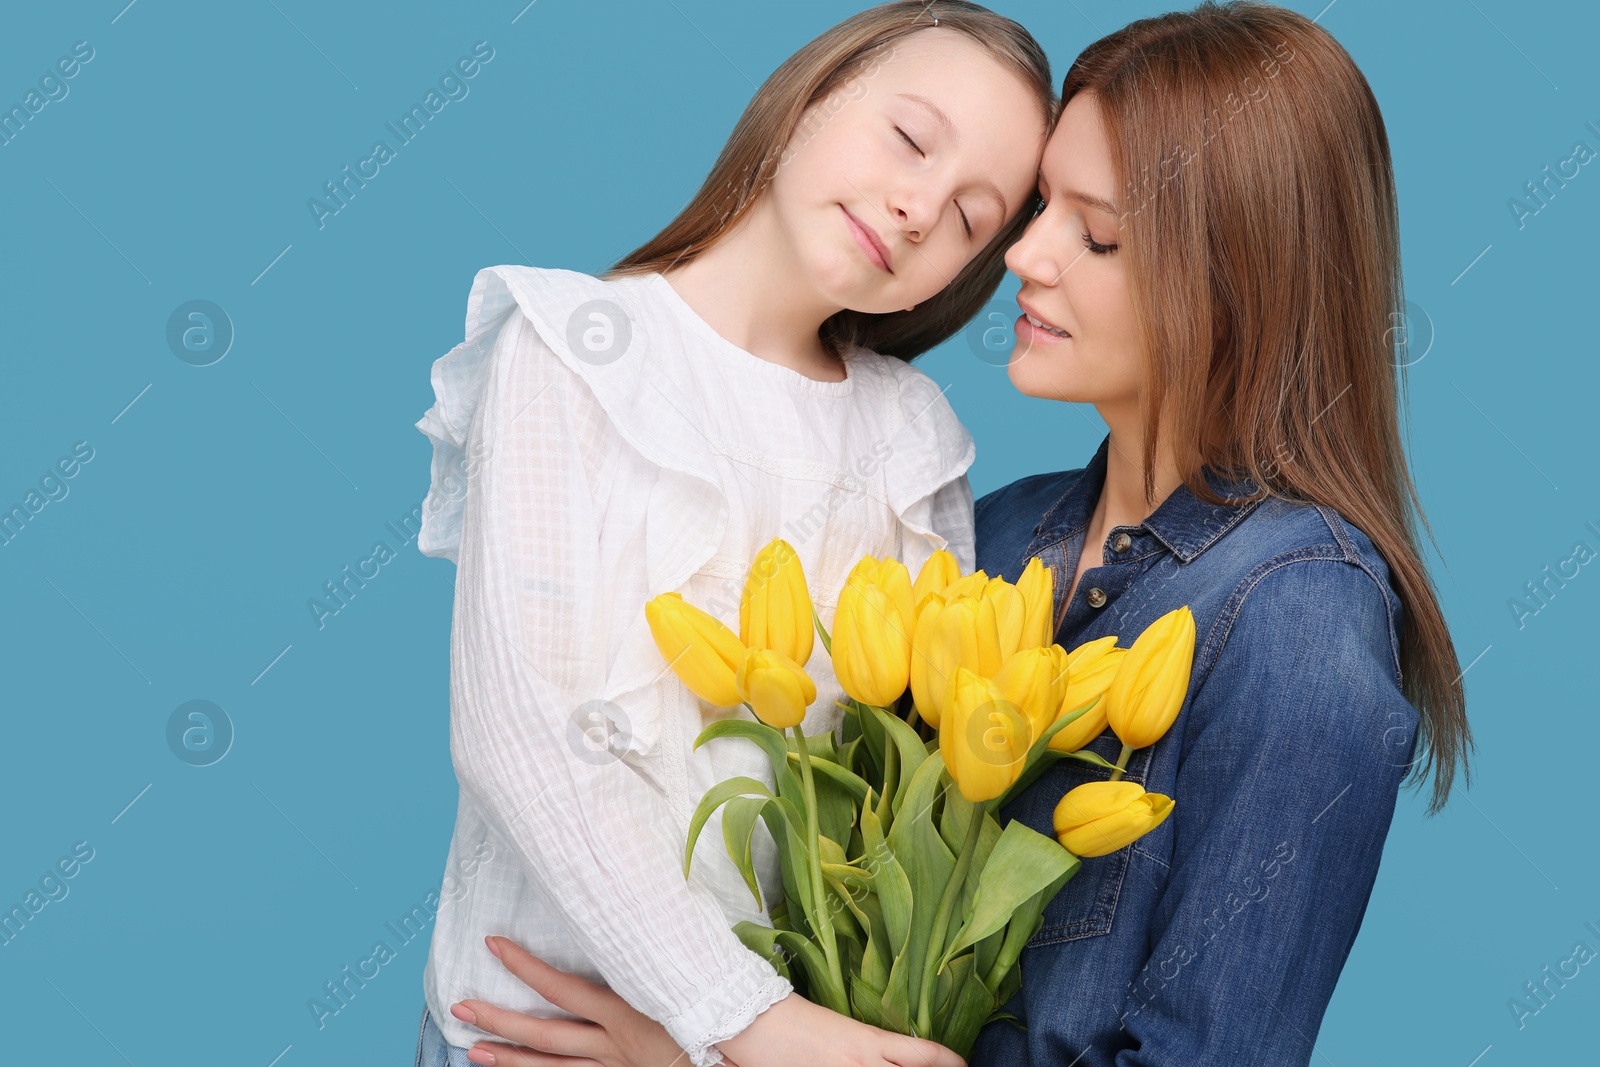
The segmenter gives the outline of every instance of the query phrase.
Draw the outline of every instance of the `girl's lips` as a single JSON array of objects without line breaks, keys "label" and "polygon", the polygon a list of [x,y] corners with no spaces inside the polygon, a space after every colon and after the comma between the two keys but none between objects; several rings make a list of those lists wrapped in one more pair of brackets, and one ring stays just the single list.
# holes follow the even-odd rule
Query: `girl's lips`
[{"label": "girl's lips", "polygon": [[853,237],[874,264],[887,272],[892,272],[888,250],[870,229],[858,220],[846,209],[841,206],[848,227]]}]

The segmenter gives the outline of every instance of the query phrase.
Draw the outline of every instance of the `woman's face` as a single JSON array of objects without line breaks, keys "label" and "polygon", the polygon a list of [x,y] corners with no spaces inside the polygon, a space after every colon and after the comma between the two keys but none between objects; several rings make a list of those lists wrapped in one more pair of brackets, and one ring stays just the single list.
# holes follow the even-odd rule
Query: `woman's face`
[{"label": "woman's face", "polygon": [[1006,256],[1007,267],[1023,281],[1017,299],[1024,312],[1016,322],[1016,342],[1007,373],[1017,389],[1026,395],[1094,404],[1105,414],[1121,410],[1136,413],[1144,362],[1121,253],[1116,198],[1117,179],[1095,97],[1080,92],[1068,102],[1042,156],[1038,187],[1046,205]]},{"label": "woman's face", "polygon": [[921,31],[897,42],[807,113],[788,142],[765,204],[804,276],[814,279],[820,295],[838,306],[869,313],[897,312],[942,291],[1019,209],[1032,190],[1046,128],[1039,101],[1022,80],[966,36],[943,28]]}]

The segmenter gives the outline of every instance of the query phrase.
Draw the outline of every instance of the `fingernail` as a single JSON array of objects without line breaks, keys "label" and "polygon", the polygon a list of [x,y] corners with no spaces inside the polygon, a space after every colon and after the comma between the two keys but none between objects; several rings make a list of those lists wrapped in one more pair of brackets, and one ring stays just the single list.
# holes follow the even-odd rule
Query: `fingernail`
[{"label": "fingernail", "polygon": [[476,1025],[478,1021],[475,1013],[463,1003],[458,1003],[451,1006],[450,1011],[454,1016],[471,1025]]},{"label": "fingernail", "polygon": [[500,950],[492,935],[486,936],[485,941],[488,948],[498,959],[501,955]]},{"label": "fingernail", "polygon": [[468,1058],[473,1062],[483,1064],[491,1067],[495,1062],[494,1054],[486,1048],[481,1048],[475,1047],[468,1052]]}]

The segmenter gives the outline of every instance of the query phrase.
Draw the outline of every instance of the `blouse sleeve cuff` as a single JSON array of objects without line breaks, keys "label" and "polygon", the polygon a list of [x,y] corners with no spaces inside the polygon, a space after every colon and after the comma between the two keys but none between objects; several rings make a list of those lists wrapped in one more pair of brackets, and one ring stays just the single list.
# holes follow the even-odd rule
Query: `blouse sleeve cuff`
[{"label": "blouse sleeve cuff", "polygon": [[723,1062],[723,1056],[716,1043],[733,1037],[748,1027],[761,1012],[786,997],[793,989],[790,982],[752,952],[748,954],[749,965],[730,982],[720,983],[712,993],[674,1018],[663,1022],[664,1027],[683,1049],[695,1067],[708,1067]]},{"label": "blouse sleeve cuff", "polygon": [[903,526],[923,543],[907,547],[905,563],[913,572],[934,550],[951,549],[966,570],[971,569],[972,503],[970,485],[963,479],[977,456],[974,441],[936,382],[917,368],[896,360],[901,423],[896,430],[886,468],[889,502]]}]

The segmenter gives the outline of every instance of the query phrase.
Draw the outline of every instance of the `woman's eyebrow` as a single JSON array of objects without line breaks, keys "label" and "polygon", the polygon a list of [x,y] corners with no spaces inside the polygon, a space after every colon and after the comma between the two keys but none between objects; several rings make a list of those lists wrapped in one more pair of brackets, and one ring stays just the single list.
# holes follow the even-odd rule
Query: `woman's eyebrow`
[{"label": "woman's eyebrow", "polygon": [[[948,136],[953,143],[959,143],[959,134],[954,124],[947,114],[930,100],[917,94],[906,92],[899,92],[894,95],[916,105],[928,113],[943,133]],[[978,191],[997,202],[1000,208],[1002,220],[1010,216],[1010,209],[1005,197],[996,184],[986,179],[978,183]]]},{"label": "woman's eyebrow", "polygon": [[1060,194],[1089,206],[1113,215],[1119,214],[1118,209],[1109,200],[1078,191],[1070,190]]}]

